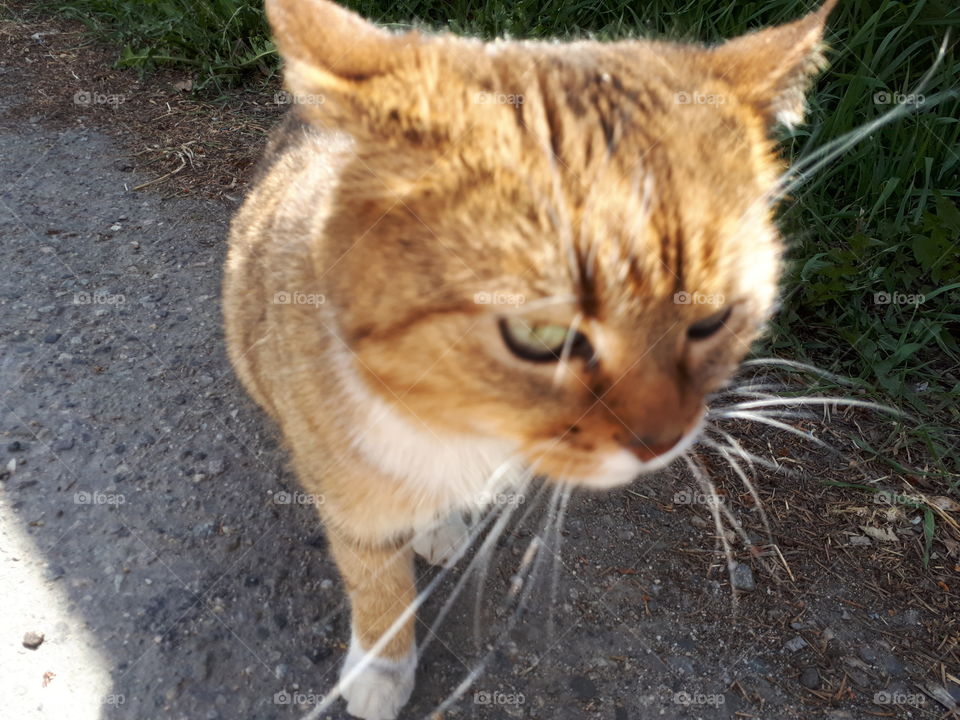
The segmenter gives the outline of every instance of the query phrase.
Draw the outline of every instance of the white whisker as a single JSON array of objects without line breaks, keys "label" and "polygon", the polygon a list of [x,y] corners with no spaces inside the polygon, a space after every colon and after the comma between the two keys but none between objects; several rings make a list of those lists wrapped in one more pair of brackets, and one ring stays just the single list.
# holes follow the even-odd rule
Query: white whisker
[{"label": "white whisker", "polygon": [[749,478],[739,463],[732,455],[729,450],[722,448],[718,451],[727,461],[730,466],[741,481],[748,490],[761,518],[768,540],[772,545],[773,541],[773,535],[768,517],[758,492],[754,484]]},{"label": "white whisker", "polygon": [[489,560],[489,548],[498,541],[511,518],[516,506],[515,504],[509,504],[509,508],[506,512],[502,512],[502,505],[493,511],[501,515],[485,537],[481,547],[464,570],[427,631],[425,639],[418,652],[424,652],[436,636],[436,631],[459,596],[463,588],[471,576],[471,571],[484,559]]},{"label": "white whisker", "polygon": [[755,463],[773,471],[795,479],[801,477],[798,472],[748,451],[728,433],[715,426],[711,426],[711,429],[719,433],[729,444],[725,446],[720,444],[708,436],[703,436],[700,441],[709,447],[718,450],[725,447],[735,452],[751,464]]},{"label": "white whisker", "polygon": [[[517,607],[502,630],[497,634],[504,636],[510,633],[519,621],[525,601],[530,595],[535,583],[531,582],[524,582],[524,574],[531,574],[531,568],[536,569],[537,564],[533,562],[539,551],[541,540],[536,534],[531,540],[526,549],[517,572],[513,576],[507,595],[507,605],[519,596]],[[459,684],[451,694],[430,713],[428,717],[438,717],[462,696],[483,673],[497,649],[494,645],[484,655]]]},{"label": "white whisker", "polygon": [[[481,608],[485,592],[485,585],[489,570],[491,555],[495,543],[484,542],[476,554],[476,559],[481,559],[480,571],[476,578],[476,590],[474,605],[474,623],[473,632],[475,641],[479,647],[481,633],[480,622]],[[517,527],[522,527],[537,506],[549,486],[543,483],[529,504],[527,508],[516,524]]]},{"label": "white whisker", "polygon": [[741,367],[770,366],[778,367],[805,372],[825,378],[835,383],[843,385],[849,385],[853,384],[850,379],[806,363],[779,358],[771,357],[749,359],[741,363]]},{"label": "white whisker", "polygon": [[[791,418],[813,420],[817,417],[808,411],[798,410],[756,410],[750,412],[755,415],[766,417],[779,418]],[[728,406],[717,408],[709,408],[708,415],[708,419],[725,419],[737,417],[737,414],[745,411],[736,408],[736,406]]]},{"label": "white whisker", "polygon": [[874,402],[836,397],[797,397],[793,398],[782,398],[766,400],[756,400],[746,401],[728,406],[729,408],[737,410],[750,410],[758,408],[782,406],[787,405],[830,405],[846,407],[855,407],[881,411],[894,415],[907,417],[906,413],[893,407]]},{"label": "white whisker", "polygon": [[564,484],[554,535],[554,546],[552,550],[554,557],[554,562],[551,580],[551,591],[547,627],[548,644],[553,636],[555,626],[555,618],[554,614],[559,583],[559,569],[562,562],[561,546],[562,542],[562,528],[572,493],[572,488]]},{"label": "white whisker", "polygon": [[578,312],[574,317],[567,332],[557,366],[554,373],[553,382],[554,387],[558,385],[567,366],[572,349],[582,318],[582,313]]},{"label": "white whisker", "polygon": [[727,564],[728,573],[731,585],[734,614],[738,609],[738,596],[734,581],[734,573],[736,566],[731,547],[726,535],[720,512],[720,499],[712,481],[703,469],[699,462],[689,455],[685,455],[684,459],[691,472],[697,480],[703,492],[709,494],[710,500],[708,507],[713,518],[719,543],[722,547]]}]

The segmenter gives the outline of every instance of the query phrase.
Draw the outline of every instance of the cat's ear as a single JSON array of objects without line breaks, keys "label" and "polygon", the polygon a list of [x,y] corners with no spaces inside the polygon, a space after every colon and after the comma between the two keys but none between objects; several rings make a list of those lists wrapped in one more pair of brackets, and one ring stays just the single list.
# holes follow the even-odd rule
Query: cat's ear
[{"label": "cat's ear", "polygon": [[350,11],[326,0],[267,0],[265,4],[267,14],[279,52],[287,64],[286,79],[292,92],[304,92],[316,90],[318,86],[350,81],[360,81],[389,72],[402,62],[410,47],[420,42],[420,35],[415,32],[399,35],[388,33]]},{"label": "cat's ear", "polygon": [[733,85],[743,100],[755,106],[770,127],[780,124],[790,127],[802,123],[806,109],[806,95],[814,77],[826,66],[823,37],[827,18],[838,0],[827,0],[819,9],[794,22],[750,33],[731,40],[711,50],[711,63],[716,72]]},{"label": "cat's ear", "polygon": [[265,6],[275,42],[284,61],[284,83],[300,110],[317,122],[362,136],[383,126],[392,118],[391,125],[407,130],[422,130],[424,112],[417,107],[421,94],[410,90],[419,77],[429,75],[424,68],[433,64],[432,38],[413,31],[402,34],[394,34],[381,29],[352,12],[326,0],[266,0]]}]

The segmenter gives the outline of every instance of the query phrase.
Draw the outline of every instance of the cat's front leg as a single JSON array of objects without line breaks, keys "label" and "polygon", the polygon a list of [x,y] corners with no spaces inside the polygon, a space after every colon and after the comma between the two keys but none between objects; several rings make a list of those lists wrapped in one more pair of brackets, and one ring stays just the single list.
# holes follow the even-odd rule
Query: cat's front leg
[{"label": "cat's front leg", "polygon": [[[393,720],[408,700],[413,689],[417,659],[413,614],[401,620],[402,613],[413,604],[416,594],[412,549],[409,542],[381,544],[350,537],[332,528],[329,533],[331,549],[347,589],[351,605],[351,637],[349,650],[340,674],[342,696],[347,700],[347,713],[365,720]],[[382,646],[371,656],[371,651],[380,639],[389,636]]]}]

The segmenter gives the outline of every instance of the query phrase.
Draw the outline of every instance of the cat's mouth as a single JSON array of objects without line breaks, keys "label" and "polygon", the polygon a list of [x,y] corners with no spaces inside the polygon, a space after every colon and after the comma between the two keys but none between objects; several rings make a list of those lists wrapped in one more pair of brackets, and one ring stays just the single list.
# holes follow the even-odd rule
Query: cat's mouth
[{"label": "cat's mouth", "polygon": [[703,427],[705,410],[700,412],[683,434],[672,443],[648,444],[640,442],[629,442],[628,446],[595,453],[589,463],[574,463],[567,459],[565,468],[559,472],[551,472],[548,467],[552,462],[539,462],[546,475],[553,481],[591,489],[603,490],[625,485],[643,475],[647,475],[665,468],[687,452],[696,442]]}]

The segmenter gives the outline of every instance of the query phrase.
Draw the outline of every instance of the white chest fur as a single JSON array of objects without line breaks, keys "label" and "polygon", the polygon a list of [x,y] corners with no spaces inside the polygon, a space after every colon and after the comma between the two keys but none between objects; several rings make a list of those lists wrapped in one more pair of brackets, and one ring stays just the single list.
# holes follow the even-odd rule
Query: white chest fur
[{"label": "white chest fur", "polygon": [[405,484],[428,505],[453,510],[479,509],[493,501],[497,493],[515,485],[524,470],[514,447],[506,441],[475,436],[443,433],[429,427],[403,408],[401,398],[393,406],[366,388],[347,357],[340,356],[338,374],[353,406],[360,409],[361,422],[355,422],[350,431],[353,444],[366,460],[386,475]]}]

